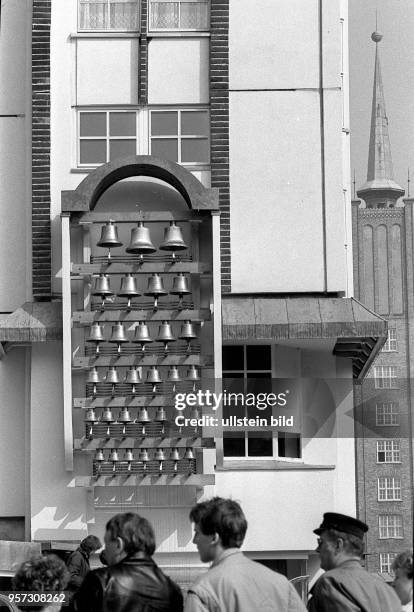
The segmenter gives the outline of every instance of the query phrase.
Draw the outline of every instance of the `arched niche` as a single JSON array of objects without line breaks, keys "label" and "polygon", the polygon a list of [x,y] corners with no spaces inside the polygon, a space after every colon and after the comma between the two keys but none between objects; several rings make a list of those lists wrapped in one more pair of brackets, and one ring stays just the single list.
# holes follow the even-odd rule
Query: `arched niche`
[{"label": "arched niche", "polygon": [[206,188],[188,170],[177,164],[151,156],[131,156],[102,165],[88,175],[74,191],[62,191],[62,212],[86,212],[93,211],[98,201],[111,186],[130,177],[150,177],[165,182],[179,192],[190,210],[218,210],[218,190]]}]

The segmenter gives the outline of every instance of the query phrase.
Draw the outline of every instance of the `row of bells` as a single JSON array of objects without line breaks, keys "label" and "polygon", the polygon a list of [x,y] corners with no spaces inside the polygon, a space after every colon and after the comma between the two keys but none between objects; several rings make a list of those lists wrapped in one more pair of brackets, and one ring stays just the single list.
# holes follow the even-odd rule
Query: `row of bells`
[{"label": "row of bells", "polygon": [[[154,273],[148,279],[147,291],[143,293],[146,296],[157,297],[169,294],[181,296],[190,294],[188,280],[184,273],[179,273],[173,279],[173,283],[172,287],[169,291],[165,290],[162,277],[158,274]],[[137,279],[130,272],[126,276],[122,277],[121,282],[120,289],[117,293],[118,296],[130,299],[141,295],[138,289]],[[95,279],[95,283],[92,291],[92,295],[105,298],[115,295],[110,286],[110,277],[106,274],[101,274]]]},{"label": "row of bells", "polygon": [[[143,346],[154,341],[149,332],[148,325],[142,321],[135,327],[134,337],[130,340],[126,334],[124,324],[118,323],[112,326],[112,333],[107,342],[117,344],[119,346],[124,343],[130,342],[137,343]],[[177,339],[173,333],[171,325],[168,321],[163,321],[159,328],[158,334],[155,341],[163,342],[166,348],[169,342],[173,342]],[[98,344],[106,341],[103,332],[103,327],[100,323],[96,322],[91,325],[89,334],[85,341]],[[187,320],[182,324],[178,339],[186,340],[188,342],[197,338],[197,334],[191,321]]]},{"label": "row of bells", "polygon": [[[126,248],[126,253],[143,255],[154,253],[157,249],[152,243],[149,229],[140,221],[137,226],[131,230],[131,239],[129,244]],[[159,246],[160,250],[172,252],[174,258],[175,252],[188,249],[188,245],[184,241],[181,229],[173,220],[168,227],[164,229],[164,240]],[[100,240],[97,242],[97,246],[110,249],[123,246],[123,243],[119,240],[118,235],[117,228],[113,221],[109,221],[102,227]],[[108,257],[111,257],[109,252]]]},{"label": "row of bells", "polygon": [[[124,407],[117,418],[114,418],[111,408],[104,408],[100,420],[96,415],[95,410],[91,408],[87,410],[85,418],[85,423],[96,423],[100,422],[109,423],[129,423],[136,422],[142,424],[152,422],[147,407],[140,407],[136,421],[132,418],[128,408]],[[166,412],[164,408],[160,407],[156,411],[154,418],[154,422],[164,423],[168,420]],[[198,409],[194,407],[191,412],[190,419],[198,419],[200,415]]]},{"label": "row of bells", "polygon": [[[115,366],[110,366],[106,374],[101,381],[97,367],[93,367],[88,373],[86,382],[93,384],[104,382],[112,384],[118,384],[122,382],[133,385],[145,383],[138,368],[131,367],[127,370],[124,378],[121,380],[119,372]],[[146,382],[153,384],[163,383],[159,370],[156,366],[151,366],[147,373]],[[195,381],[200,381],[200,376],[199,371],[196,366],[192,365],[187,370],[186,376],[184,380]],[[168,371],[167,378],[168,382],[178,382],[182,380],[177,366],[171,366]]]},{"label": "row of bells", "polygon": [[95,462],[102,462],[106,461],[113,462],[126,461],[131,462],[137,460],[146,463],[151,460],[162,461],[168,460],[179,461],[180,459],[189,460],[194,460],[195,458],[192,448],[187,447],[184,454],[181,458],[178,448],[174,448],[170,449],[169,455],[167,458],[165,451],[161,448],[156,449],[154,455],[151,459],[147,449],[140,449],[138,458],[135,458],[132,449],[126,449],[124,457],[120,460],[118,449],[111,449],[108,459],[106,459],[102,449],[97,449],[94,459]]}]

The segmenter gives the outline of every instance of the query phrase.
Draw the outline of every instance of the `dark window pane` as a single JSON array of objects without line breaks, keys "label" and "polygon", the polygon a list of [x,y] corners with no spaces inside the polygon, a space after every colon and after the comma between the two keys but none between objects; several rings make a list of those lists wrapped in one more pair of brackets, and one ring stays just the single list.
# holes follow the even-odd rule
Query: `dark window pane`
[{"label": "dark window pane", "polygon": [[181,143],[181,159],[182,163],[208,163],[209,159],[209,148],[207,139],[182,139]]},{"label": "dark window pane", "polygon": [[106,163],[106,140],[81,140],[80,143],[80,164],[91,164]]},{"label": "dark window pane", "polygon": [[181,131],[182,135],[190,135],[194,136],[201,135],[207,136],[209,131],[209,122],[208,113],[204,111],[183,111],[181,114]]},{"label": "dark window pane", "polygon": [[110,143],[110,161],[124,157],[130,156],[131,155],[135,155],[136,151],[136,140],[112,140]]},{"label": "dark window pane", "polygon": [[222,346],[222,365],[223,371],[228,370],[244,370],[244,348],[241,344],[237,346]]},{"label": "dark window pane", "polygon": [[228,432],[223,434],[223,450],[224,456],[239,457],[245,457],[245,442],[244,435],[238,432]]},{"label": "dark window pane", "polygon": [[292,434],[283,432],[278,434],[278,453],[279,457],[284,457],[301,458],[301,451],[300,436],[297,434]]},{"label": "dark window pane", "polygon": [[106,113],[100,112],[82,113],[81,111],[80,116],[80,136],[106,136]]},{"label": "dark window pane", "polygon": [[247,370],[271,370],[271,347],[268,345],[251,345],[246,347],[247,357]]},{"label": "dark window pane", "polygon": [[248,456],[255,457],[269,457],[273,456],[272,432],[259,431],[257,432],[248,432]]},{"label": "dark window pane", "polygon": [[244,404],[244,381],[242,372],[235,373],[226,373],[223,377],[223,394],[225,391],[225,401],[223,401],[223,418],[229,418],[230,416],[245,417]]},{"label": "dark window pane", "polygon": [[153,139],[151,146],[151,154],[155,156],[160,158],[165,159],[176,162],[178,161],[178,141],[175,139]]},{"label": "dark window pane", "polygon": [[178,135],[178,116],[176,111],[170,112],[151,112],[151,134],[157,136]]},{"label": "dark window pane", "polygon": [[136,117],[135,113],[110,112],[110,136],[136,136]]}]

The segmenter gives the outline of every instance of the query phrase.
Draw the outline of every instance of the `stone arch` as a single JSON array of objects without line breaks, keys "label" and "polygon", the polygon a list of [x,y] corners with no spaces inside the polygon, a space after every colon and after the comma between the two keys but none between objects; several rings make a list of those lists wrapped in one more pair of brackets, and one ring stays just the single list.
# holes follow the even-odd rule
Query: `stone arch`
[{"label": "stone arch", "polygon": [[123,179],[135,176],[146,176],[160,179],[175,188],[182,195],[190,210],[218,210],[218,190],[204,187],[200,181],[189,171],[176,163],[150,156],[130,156],[101,165],[89,174],[74,191],[62,191],[62,212],[88,212],[93,210],[101,195],[113,184]]}]

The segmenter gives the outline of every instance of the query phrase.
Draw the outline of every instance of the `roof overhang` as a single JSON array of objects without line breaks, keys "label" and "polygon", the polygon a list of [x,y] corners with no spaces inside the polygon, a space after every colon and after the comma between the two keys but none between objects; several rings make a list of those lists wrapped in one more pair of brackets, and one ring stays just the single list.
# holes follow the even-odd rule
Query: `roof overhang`
[{"label": "roof overhang", "polygon": [[256,340],[275,342],[289,340],[316,339],[333,339],[335,343],[333,353],[338,356],[352,359],[353,373],[354,378],[362,380],[376,355],[386,340],[388,327],[387,321],[370,310],[353,298],[313,297],[261,297],[224,295],[222,300],[223,330],[223,342],[235,341],[244,342]]},{"label": "roof overhang", "polygon": [[62,306],[61,302],[26,302],[13,313],[0,316],[0,343],[8,343],[12,344],[19,343],[24,344],[36,342],[42,342],[62,340]]}]

